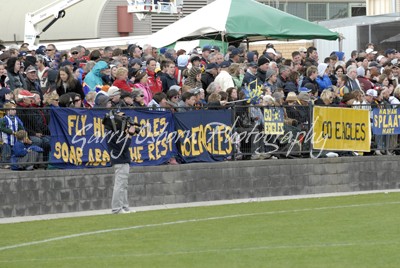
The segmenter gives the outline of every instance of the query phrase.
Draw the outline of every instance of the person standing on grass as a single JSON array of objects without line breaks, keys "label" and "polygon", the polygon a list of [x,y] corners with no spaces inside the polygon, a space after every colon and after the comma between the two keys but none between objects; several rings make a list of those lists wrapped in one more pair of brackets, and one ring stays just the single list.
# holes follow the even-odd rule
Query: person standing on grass
[{"label": "person standing on grass", "polygon": [[130,167],[131,158],[129,149],[130,147],[132,136],[135,132],[135,126],[130,126],[129,129],[121,130],[115,130],[111,129],[110,135],[107,141],[108,149],[110,156],[111,164],[114,168],[114,185],[111,205],[113,214],[117,214],[134,213],[135,211],[129,209],[128,198],[128,182]]}]

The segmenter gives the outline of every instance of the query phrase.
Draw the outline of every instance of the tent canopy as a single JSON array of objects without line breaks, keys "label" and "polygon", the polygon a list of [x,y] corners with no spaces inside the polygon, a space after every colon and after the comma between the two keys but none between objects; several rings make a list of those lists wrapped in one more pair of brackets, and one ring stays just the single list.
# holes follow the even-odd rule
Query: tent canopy
[{"label": "tent canopy", "polygon": [[319,39],[334,40],[338,39],[339,34],[331,31],[319,25],[281,11],[253,0],[217,0],[166,27],[151,36],[147,42],[155,46],[160,47],[173,43],[179,40],[190,40],[202,38],[220,40],[229,42],[236,41],[241,41],[245,39],[249,41],[259,41],[271,39],[285,39],[289,40],[300,39]]}]

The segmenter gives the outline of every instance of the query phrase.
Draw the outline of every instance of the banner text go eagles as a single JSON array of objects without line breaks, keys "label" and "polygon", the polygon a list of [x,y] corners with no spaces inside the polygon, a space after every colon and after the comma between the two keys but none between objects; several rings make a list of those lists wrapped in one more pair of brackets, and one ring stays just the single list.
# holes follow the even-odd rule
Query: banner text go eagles
[{"label": "banner text go eagles", "polygon": [[[103,110],[59,108],[53,108],[51,111],[51,119],[49,127],[51,134],[51,146],[50,163],[59,168],[77,168],[110,166],[110,156],[107,149],[107,140],[109,137],[105,131],[102,121],[107,111]],[[175,142],[168,136],[174,132],[174,125],[171,112],[151,111],[138,111],[126,109],[122,111],[128,116],[132,117],[134,121],[142,126],[141,132],[137,135],[133,136],[131,145],[129,149],[131,155],[132,165],[158,165],[166,162],[177,153]]]},{"label": "banner text go eagles", "polygon": [[175,125],[179,141],[177,145],[179,153],[179,155],[184,162],[205,162],[222,161],[232,154],[233,150],[232,143],[232,110],[199,110],[197,111],[191,111],[174,114]]},{"label": "banner text go eagles", "polygon": [[347,108],[339,108],[315,106],[313,112],[313,147],[316,149],[325,150],[348,151],[370,151],[371,133],[369,111],[367,110]]}]

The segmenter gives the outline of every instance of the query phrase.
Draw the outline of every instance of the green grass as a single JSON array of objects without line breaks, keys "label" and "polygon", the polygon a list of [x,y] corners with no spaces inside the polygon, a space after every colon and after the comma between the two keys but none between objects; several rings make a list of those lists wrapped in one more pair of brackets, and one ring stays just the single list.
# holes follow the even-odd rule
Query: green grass
[{"label": "green grass", "polygon": [[[328,198],[318,198],[295,200],[245,203],[241,204],[153,211],[121,215],[109,215],[52,220],[0,225],[0,267],[193,267],[398,267],[400,262],[400,193],[375,194]],[[5,247],[71,235],[103,230],[109,230],[108,232],[91,234],[5,249]],[[128,228],[124,230],[114,230],[119,228]]]}]

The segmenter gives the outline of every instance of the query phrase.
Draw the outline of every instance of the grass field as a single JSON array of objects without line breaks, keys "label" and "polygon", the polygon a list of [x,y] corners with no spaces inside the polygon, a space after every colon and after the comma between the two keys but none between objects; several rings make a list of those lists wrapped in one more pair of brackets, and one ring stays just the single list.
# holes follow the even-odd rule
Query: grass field
[{"label": "grass field", "polygon": [[151,211],[132,214],[95,216],[8,224],[0,225],[0,267],[190,267],[375,267],[400,267],[400,193],[379,194],[353,196],[245,203],[241,204]]}]

